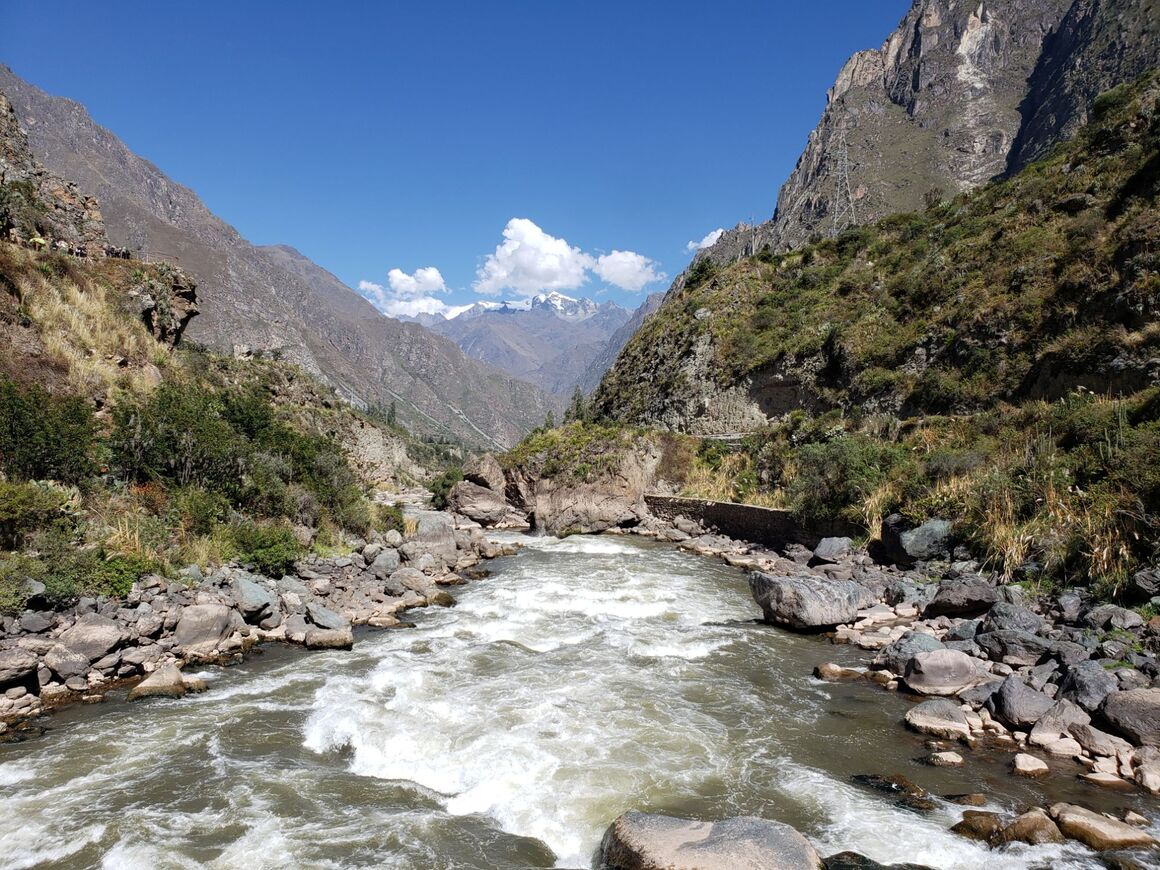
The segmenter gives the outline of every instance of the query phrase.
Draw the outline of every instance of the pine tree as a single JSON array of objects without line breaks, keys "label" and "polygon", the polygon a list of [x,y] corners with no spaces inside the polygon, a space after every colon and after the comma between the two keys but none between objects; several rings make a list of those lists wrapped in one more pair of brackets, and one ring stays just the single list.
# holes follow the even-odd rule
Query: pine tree
[{"label": "pine tree", "polygon": [[387,425],[392,427],[396,426],[397,418],[396,402],[392,401],[389,407],[386,417],[386,421]]},{"label": "pine tree", "polygon": [[555,420],[554,414],[552,411],[548,411],[544,423],[544,428],[548,430],[554,429],[556,425]]}]

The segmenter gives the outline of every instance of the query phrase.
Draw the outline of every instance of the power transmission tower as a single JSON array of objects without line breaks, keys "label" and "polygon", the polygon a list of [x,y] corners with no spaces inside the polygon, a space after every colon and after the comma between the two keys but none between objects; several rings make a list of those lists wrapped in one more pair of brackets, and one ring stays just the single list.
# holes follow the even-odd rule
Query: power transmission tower
[{"label": "power transmission tower", "polygon": [[845,129],[839,135],[837,150],[837,176],[835,182],[835,190],[832,235],[836,236],[847,227],[857,223],[854,198],[850,181],[848,148]]}]

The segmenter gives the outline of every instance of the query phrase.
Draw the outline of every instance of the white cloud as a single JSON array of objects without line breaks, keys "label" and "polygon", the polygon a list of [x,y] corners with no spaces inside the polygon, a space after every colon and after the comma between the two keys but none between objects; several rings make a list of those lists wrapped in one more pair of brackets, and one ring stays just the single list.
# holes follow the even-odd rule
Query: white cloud
[{"label": "white cloud", "polygon": [[365,280],[359,281],[358,291],[381,312],[390,317],[414,317],[420,314],[429,314],[452,317],[463,311],[467,306],[448,306],[444,301],[432,294],[447,292],[445,281],[436,267],[423,267],[410,276],[398,269],[392,269],[388,274],[389,289],[380,284]]},{"label": "white cloud", "polygon": [[486,295],[499,295],[504,289],[511,290],[520,295],[529,296],[545,291],[576,289],[588,280],[587,271],[595,265],[593,258],[561,239],[551,236],[530,220],[522,218],[512,218],[503,230],[504,240],[477,270],[477,279],[473,286],[477,292]]},{"label": "white cloud", "polygon": [[666,276],[663,272],[658,271],[656,262],[635,252],[614,250],[609,254],[600,256],[596,261],[593,271],[605,282],[633,292],[638,292],[651,283],[664,280]]},{"label": "white cloud", "polygon": [[424,296],[439,292],[446,292],[447,288],[444,280],[440,272],[436,267],[430,266],[417,269],[411,276],[397,268],[391,269],[388,274],[388,282],[392,290],[400,297],[411,297]]},{"label": "white cloud", "polygon": [[710,247],[717,242],[724,233],[724,228],[718,228],[705,235],[699,242],[693,241],[689,241],[686,246],[686,250],[691,253]]},{"label": "white cloud", "polygon": [[548,234],[532,221],[524,218],[512,218],[503,230],[504,240],[477,270],[477,279],[473,286],[477,293],[495,296],[508,289],[521,296],[530,296],[544,292],[573,290],[588,282],[592,272],[606,283],[635,292],[647,285],[665,279],[656,262],[634,252],[614,250],[611,254],[595,257],[561,239]]}]

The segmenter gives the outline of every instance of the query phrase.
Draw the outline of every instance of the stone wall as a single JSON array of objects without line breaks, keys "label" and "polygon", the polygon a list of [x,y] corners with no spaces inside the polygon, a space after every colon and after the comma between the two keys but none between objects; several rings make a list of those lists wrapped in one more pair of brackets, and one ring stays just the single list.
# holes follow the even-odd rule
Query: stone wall
[{"label": "stone wall", "polygon": [[686,517],[729,537],[771,547],[781,547],[789,543],[799,543],[812,548],[821,538],[829,536],[857,536],[863,532],[849,524],[838,522],[813,525],[807,528],[798,523],[789,511],[742,504],[646,494],[645,499],[651,513],[661,519],[672,520],[678,516]]}]

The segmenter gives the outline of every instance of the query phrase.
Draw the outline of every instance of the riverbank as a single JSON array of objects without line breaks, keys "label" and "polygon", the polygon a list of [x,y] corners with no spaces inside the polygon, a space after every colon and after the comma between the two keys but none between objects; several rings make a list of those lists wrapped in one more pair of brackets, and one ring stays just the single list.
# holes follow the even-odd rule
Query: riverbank
[{"label": "riverbank", "polygon": [[351,540],[349,553],[325,557],[313,555],[296,562],[291,572],[278,578],[263,576],[237,564],[206,571],[191,565],[177,579],[151,575],[141,578],[124,599],[82,598],[65,611],[32,610],[0,620],[0,740],[20,738],[38,716],[70,703],[100,703],[108,690],[130,687],[131,700],[154,696],[172,697],[205,688],[202,679],[183,675],[182,668],[197,664],[236,664],[258,644],[280,642],[311,650],[352,648],[354,625],[382,629],[403,627],[405,612],[428,606],[449,606],[455,602],[448,589],[466,583],[475,564],[513,551],[513,546],[492,543],[478,530],[457,530],[449,514],[412,508],[407,511],[408,534],[371,532],[368,540]]}]

